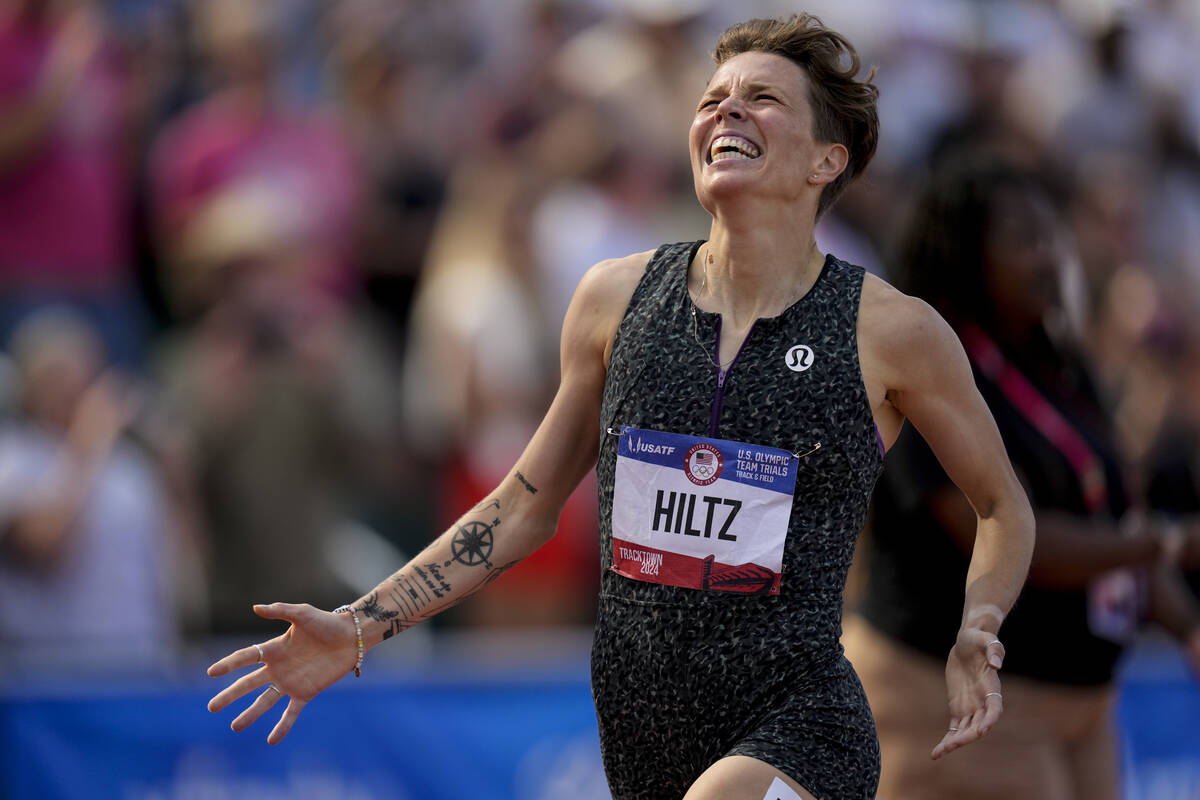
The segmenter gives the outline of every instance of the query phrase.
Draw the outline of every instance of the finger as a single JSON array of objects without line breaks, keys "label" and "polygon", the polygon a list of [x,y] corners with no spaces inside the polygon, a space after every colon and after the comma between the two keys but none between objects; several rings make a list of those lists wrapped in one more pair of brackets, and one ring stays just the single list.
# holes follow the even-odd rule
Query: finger
[{"label": "finger", "polygon": [[231,724],[232,730],[237,731],[243,730],[254,722],[264,713],[272,707],[283,696],[280,690],[271,683],[256,699],[253,703],[238,716]]},{"label": "finger", "polygon": [[998,692],[991,692],[985,699],[986,709],[981,724],[982,733],[985,734],[997,723],[1003,712],[1003,696]]},{"label": "finger", "polygon": [[960,731],[955,743],[959,747],[972,743],[982,737],[983,733],[981,726],[986,714],[986,709],[980,706],[971,716],[968,722]]},{"label": "finger", "polygon": [[990,667],[997,670],[1001,669],[1006,653],[1004,646],[998,639],[993,639],[986,644],[987,661]]},{"label": "finger", "polygon": [[235,700],[268,683],[267,669],[263,667],[240,678],[211,699],[208,705],[208,709],[213,712],[222,710]]},{"label": "finger", "polygon": [[[935,750],[933,757],[936,758],[979,740],[988,732],[1000,714],[1000,705],[996,702],[987,702],[984,706],[977,709],[968,717],[962,719],[959,724],[953,727],[958,727],[958,731],[950,730]],[[987,701],[992,701],[999,698],[988,697]]]},{"label": "finger", "polygon": [[285,737],[290,730],[300,712],[305,706],[307,702],[296,698],[291,698],[289,703],[279,721],[269,735],[267,740],[270,745],[276,745]]},{"label": "finger", "polygon": [[931,753],[931,757],[935,760],[956,748],[961,733],[969,723],[970,716],[956,716],[951,718],[948,728],[942,739]]},{"label": "finger", "polygon": [[263,662],[264,659],[260,657],[260,646],[265,651],[266,644],[258,646],[252,645],[238,650],[223,658],[209,667],[206,674],[211,677],[218,677],[240,668]]},{"label": "finger", "polygon": [[950,752],[955,748],[953,744],[953,738],[957,733],[953,731],[947,731],[940,742],[936,745],[931,754],[931,759],[936,760],[944,756]]},{"label": "finger", "polygon": [[296,622],[306,609],[306,605],[283,603],[274,603],[270,604],[257,604],[253,606],[254,613],[263,618],[290,622]]},{"label": "finger", "polygon": [[943,736],[943,737],[933,749],[931,752],[930,756],[932,760],[937,760],[943,756],[948,752],[946,748],[949,732]]}]

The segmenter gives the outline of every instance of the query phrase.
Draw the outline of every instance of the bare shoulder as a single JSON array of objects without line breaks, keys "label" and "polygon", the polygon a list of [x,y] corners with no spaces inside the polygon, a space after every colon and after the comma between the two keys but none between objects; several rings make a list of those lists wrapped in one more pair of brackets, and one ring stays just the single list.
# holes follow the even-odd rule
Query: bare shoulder
[{"label": "bare shoulder", "polygon": [[654,251],[646,251],[618,258],[601,261],[589,269],[579,283],[567,313],[563,329],[564,345],[573,340],[576,345],[583,341],[602,352],[605,365],[618,328],[636,288],[644,273]]},{"label": "bare shoulder", "polygon": [[865,277],[859,311],[859,337],[865,337],[872,349],[881,348],[895,356],[917,347],[932,347],[939,348],[958,343],[956,335],[939,313],[923,300],[903,293],[882,279],[868,273]]},{"label": "bare shoulder", "polygon": [[576,298],[608,307],[615,307],[623,314],[645,270],[654,251],[646,251],[618,258],[604,260],[591,267],[583,277],[576,292]]},{"label": "bare shoulder", "polygon": [[965,363],[965,355],[954,331],[935,309],[921,299],[905,294],[878,277],[869,274],[865,276],[860,306],[858,329],[860,350],[874,367],[889,390],[905,389],[915,380],[932,379],[944,370],[960,370]]}]

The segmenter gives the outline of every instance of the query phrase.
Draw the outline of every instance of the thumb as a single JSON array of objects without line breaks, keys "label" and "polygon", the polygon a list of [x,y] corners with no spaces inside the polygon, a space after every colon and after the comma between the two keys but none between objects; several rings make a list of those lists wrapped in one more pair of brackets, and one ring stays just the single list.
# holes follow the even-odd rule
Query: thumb
[{"label": "thumb", "polygon": [[253,612],[264,619],[282,620],[291,623],[297,622],[305,609],[304,605],[284,603],[273,603],[271,604],[257,604],[253,606]]}]

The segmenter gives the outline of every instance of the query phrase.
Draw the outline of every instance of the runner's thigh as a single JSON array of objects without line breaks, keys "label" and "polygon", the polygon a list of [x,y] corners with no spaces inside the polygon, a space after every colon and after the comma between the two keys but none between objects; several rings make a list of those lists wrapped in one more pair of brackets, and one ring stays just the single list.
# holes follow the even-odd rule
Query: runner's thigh
[{"label": "runner's thigh", "polygon": [[[797,796],[803,800],[818,800],[792,779],[765,762],[745,756],[735,755],[720,759],[710,766],[692,785],[683,800],[793,800]],[[782,781],[795,795],[790,795],[775,791],[768,793],[777,779]]]}]

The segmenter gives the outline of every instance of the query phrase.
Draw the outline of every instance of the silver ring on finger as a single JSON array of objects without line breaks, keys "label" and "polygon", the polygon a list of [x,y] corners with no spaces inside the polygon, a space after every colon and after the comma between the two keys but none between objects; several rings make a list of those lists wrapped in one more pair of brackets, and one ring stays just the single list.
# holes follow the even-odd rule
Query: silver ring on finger
[{"label": "silver ring on finger", "polygon": [[987,697],[995,696],[1001,698],[1003,697],[1002,692],[994,692],[989,692],[985,694],[985,701]]},{"label": "silver ring on finger", "polygon": [[950,727],[949,726],[948,731],[952,732],[956,732],[960,729],[956,727]]},{"label": "silver ring on finger", "polygon": [[271,690],[275,691],[278,695],[282,696],[284,694],[281,689],[280,689],[274,684],[272,683],[267,685],[267,690]]},{"label": "silver ring on finger", "polygon": [[262,648],[258,643],[253,645],[257,652],[258,656],[258,663],[265,663],[265,656],[264,652]]}]

